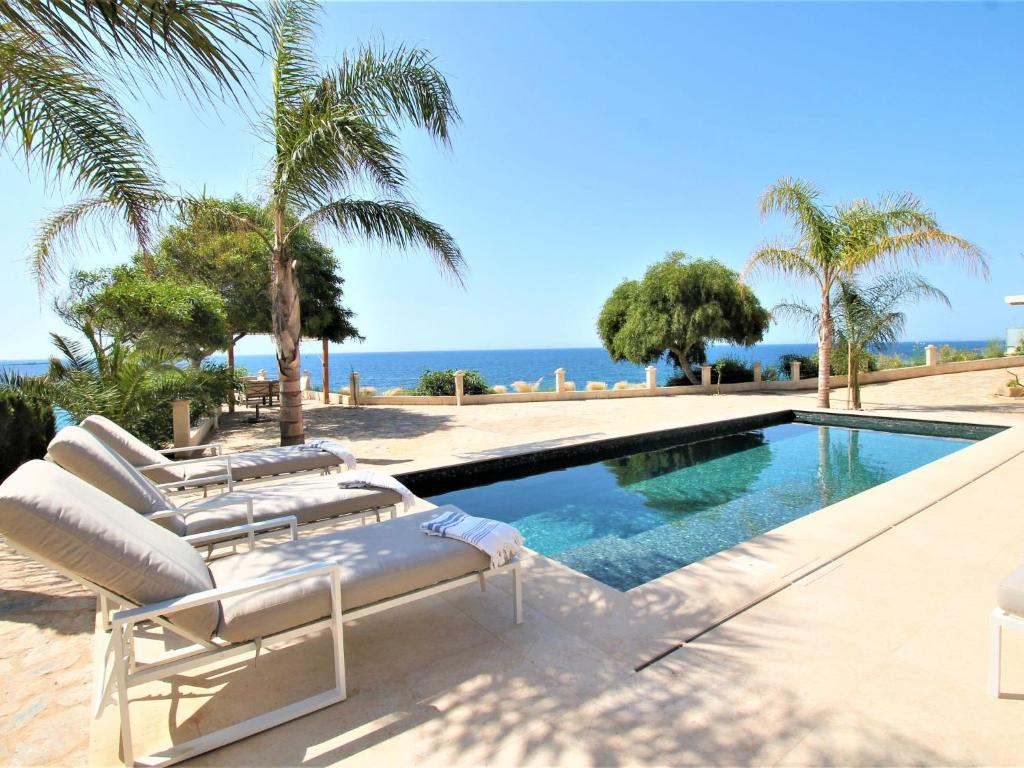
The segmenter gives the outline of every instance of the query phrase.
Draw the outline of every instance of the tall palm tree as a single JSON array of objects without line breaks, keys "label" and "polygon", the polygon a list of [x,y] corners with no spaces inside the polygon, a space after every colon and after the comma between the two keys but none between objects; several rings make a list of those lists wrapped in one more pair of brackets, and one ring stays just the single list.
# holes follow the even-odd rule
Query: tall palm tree
[{"label": "tall palm tree", "polygon": [[821,306],[817,330],[819,354],[818,377],[818,407],[829,408],[830,356],[833,333],[830,299],[833,289],[841,279],[852,280],[864,272],[947,257],[959,259],[971,269],[988,278],[987,264],[979,248],[963,238],[941,230],[933,214],[913,195],[883,196],[876,202],[860,200],[834,206],[825,206],[820,202],[821,190],[801,179],[783,179],[765,189],[760,200],[762,217],[780,213],[792,219],[797,233],[796,242],[762,245],[748,260],[743,274],[766,272],[811,282],[817,288]]},{"label": "tall palm tree", "polygon": [[[176,89],[205,97],[220,92],[236,92],[249,80],[245,61],[233,45],[258,50],[260,32],[265,26],[259,6],[248,0],[206,0],[202,3],[167,0],[6,0],[0,3],[0,145],[49,177],[68,181],[85,199],[59,211],[36,243],[45,252],[59,233],[68,234],[84,217],[99,213],[123,219],[143,247],[148,241],[148,222],[155,199],[160,198],[162,182],[138,125],[121,105],[119,95],[137,93],[140,80],[157,87],[168,80]],[[46,258],[37,263],[46,270]]]},{"label": "tall palm tree", "polygon": [[319,6],[306,0],[281,0],[270,5],[272,44],[272,99],[261,129],[273,149],[264,213],[244,216],[202,199],[187,202],[262,238],[271,267],[272,328],[281,378],[280,442],[285,446],[304,442],[299,355],[301,317],[299,282],[303,267],[295,261],[290,241],[305,228],[331,230],[345,238],[362,237],[400,248],[421,247],[431,255],[441,271],[460,281],[465,261],[450,233],[422,216],[404,194],[406,178],[396,132],[405,123],[424,130],[436,140],[447,146],[452,128],[459,118],[447,83],[425,50],[400,48],[389,52],[366,47],[353,55],[345,55],[336,67],[322,72],[313,53]]},{"label": "tall palm tree", "polygon": [[[859,374],[862,370],[866,353],[871,349],[881,349],[898,342],[905,329],[906,317],[900,306],[930,298],[950,307],[950,303],[946,295],[919,275],[908,272],[892,272],[879,275],[869,283],[841,277],[836,284],[830,300],[830,310],[836,342],[847,344],[847,374],[848,406],[856,410],[861,410]],[[799,302],[778,304],[772,311],[777,316],[787,316],[806,322],[810,327],[820,328],[820,312],[815,308]]]}]

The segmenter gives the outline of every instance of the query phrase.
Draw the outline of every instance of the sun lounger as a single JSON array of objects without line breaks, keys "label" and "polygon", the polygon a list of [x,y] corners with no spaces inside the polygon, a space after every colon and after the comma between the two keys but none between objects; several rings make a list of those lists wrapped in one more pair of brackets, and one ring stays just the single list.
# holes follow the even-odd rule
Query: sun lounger
[{"label": "sun lounger", "polygon": [[1024,566],[1020,566],[1001,582],[997,591],[997,606],[992,612],[990,619],[989,691],[991,695],[998,698],[1000,694],[1002,642],[1002,631],[1006,629],[1024,632]]},{"label": "sun lounger", "polygon": [[[155,482],[167,487],[196,487],[213,484],[232,483],[277,475],[316,472],[325,473],[344,464],[350,469],[355,469],[355,459],[348,452],[302,446],[274,447],[228,454],[224,454],[220,445],[216,443],[167,449],[158,452],[111,420],[99,415],[90,415],[79,425],[93,434],[133,466]],[[169,458],[169,454],[213,450],[215,455],[192,459],[175,461]]]},{"label": "sun lounger", "polygon": [[[208,564],[184,541],[80,479],[48,462],[34,460],[23,465],[0,485],[0,530],[10,545],[80,583],[119,609],[112,618],[109,642],[98,675],[101,688],[97,716],[112,693],[119,707],[123,763],[135,764],[128,693],[132,687],[155,681],[178,681],[193,670],[253,652],[268,644],[328,630],[331,634],[334,672],[329,690],[139,759],[146,765],[171,764],[258,733],[346,699],[343,623],[446,590],[508,571],[512,573],[515,622],[522,622],[519,560],[493,568],[489,557],[465,542],[424,534],[418,527],[435,513],[429,512],[232,555]],[[140,658],[135,642],[137,629],[152,634],[154,624],[194,645],[155,659]]]},{"label": "sun lounger", "polygon": [[[146,516],[180,536],[189,537],[206,534],[201,543],[208,544],[214,531],[293,516],[299,525],[344,516],[377,517],[385,514],[396,517],[398,504],[403,503],[402,495],[393,489],[367,487],[340,488],[338,482],[339,475],[296,477],[275,483],[248,487],[243,491],[227,492],[211,498],[178,502],[93,435],[81,427],[69,426],[59,431],[48,446],[47,459],[139,513]],[[250,531],[245,536],[252,542],[256,533]]]}]

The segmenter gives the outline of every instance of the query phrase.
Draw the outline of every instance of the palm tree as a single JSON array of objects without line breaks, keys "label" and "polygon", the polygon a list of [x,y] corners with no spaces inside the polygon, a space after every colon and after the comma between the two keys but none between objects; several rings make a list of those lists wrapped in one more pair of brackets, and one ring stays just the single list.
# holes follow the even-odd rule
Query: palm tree
[{"label": "palm tree", "polygon": [[[929,299],[937,300],[949,307],[950,303],[946,295],[919,275],[907,272],[895,272],[879,275],[870,283],[858,282],[844,277],[838,280],[831,296],[829,313],[833,323],[834,341],[847,345],[847,372],[848,406],[856,410],[861,409],[859,376],[869,349],[881,349],[898,341],[905,330],[906,314],[899,308],[906,303]],[[777,316],[790,316],[816,328],[820,327],[820,312],[804,303],[791,302],[778,305],[772,311]]]},{"label": "palm tree", "polygon": [[265,25],[258,5],[244,0],[207,0],[203,2],[152,2],[148,0],[9,0],[0,3],[0,145],[48,176],[67,180],[85,199],[60,210],[39,237],[39,278],[49,277],[48,247],[90,215],[111,214],[126,222],[141,245],[148,243],[148,223],[155,201],[161,197],[162,181],[138,125],[120,104],[118,92],[136,93],[141,79],[155,86],[168,79],[177,89],[205,97],[220,92],[233,93],[249,79],[245,62],[231,44],[259,50],[259,34]]},{"label": "palm tree", "polygon": [[400,48],[389,52],[365,47],[325,72],[318,67],[314,51],[318,6],[307,0],[283,0],[271,4],[269,21],[272,37],[272,98],[262,129],[273,150],[264,212],[244,215],[202,198],[185,202],[262,239],[271,268],[272,333],[275,340],[281,380],[280,434],[282,446],[305,441],[299,384],[301,321],[299,281],[303,265],[297,264],[290,244],[303,229],[332,230],[344,238],[363,237],[397,248],[424,247],[442,271],[460,282],[465,261],[450,233],[422,216],[403,193],[406,179],[396,133],[404,123],[420,128],[445,146],[459,117],[447,83],[425,50]]},{"label": "palm tree", "polygon": [[940,229],[935,217],[913,195],[884,196],[874,203],[864,200],[827,207],[820,202],[821,192],[816,186],[799,179],[783,179],[765,189],[760,200],[762,217],[780,213],[793,219],[798,237],[792,244],[761,245],[748,261],[743,274],[766,272],[809,281],[817,288],[821,307],[817,326],[819,354],[818,379],[818,407],[829,408],[830,353],[833,336],[833,325],[830,302],[833,289],[840,280],[854,280],[864,272],[945,257],[957,258],[987,278],[988,268],[982,252],[969,241]]}]

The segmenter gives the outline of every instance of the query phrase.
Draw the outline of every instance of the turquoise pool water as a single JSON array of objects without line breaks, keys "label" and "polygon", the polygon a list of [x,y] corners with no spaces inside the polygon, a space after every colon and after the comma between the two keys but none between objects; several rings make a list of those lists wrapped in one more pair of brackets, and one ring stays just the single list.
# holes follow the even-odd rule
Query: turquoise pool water
[{"label": "turquoise pool water", "polygon": [[519,527],[529,547],[618,589],[627,590],[716,553],[968,446],[971,440],[797,423],[789,423],[504,481],[432,496],[435,504],[455,504],[470,513],[502,520]]}]

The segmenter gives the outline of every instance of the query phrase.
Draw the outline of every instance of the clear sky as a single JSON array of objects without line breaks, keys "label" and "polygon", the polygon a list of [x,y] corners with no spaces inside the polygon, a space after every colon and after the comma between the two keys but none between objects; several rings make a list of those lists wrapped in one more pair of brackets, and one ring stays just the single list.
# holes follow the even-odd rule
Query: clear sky
[{"label": "clear sky", "polygon": [[[1007,325],[1024,325],[1024,308],[1004,306],[1002,296],[1024,290],[1024,4],[529,3],[437,4],[328,3],[319,50],[326,62],[361,41],[429,47],[447,74],[464,120],[449,152],[412,132],[404,140],[414,197],[424,212],[454,233],[470,265],[465,292],[443,281],[423,254],[399,255],[361,244],[336,244],[366,351],[597,346],[594,320],[610,289],[673,249],[719,259],[738,270],[756,244],[786,232],[784,221],[760,221],[756,198],[767,184],[790,174],[816,181],[834,201],[893,191],[914,191],[936,212],[942,225],[977,242],[991,259],[992,281],[973,280],[953,266],[927,266],[925,273],[952,298],[953,310],[923,305],[911,308],[907,335],[910,340],[1001,337]],[[250,128],[250,117],[231,108],[193,110],[171,95],[149,97],[133,107],[167,179],[182,189],[219,195],[259,192],[267,150]],[[3,233],[0,358],[37,358],[49,355],[47,332],[59,326],[26,273],[24,259],[36,222],[63,198],[8,158],[0,159],[0,229]],[[80,266],[121,263],[132,251],[124,239],[101,239],[76,257]],[[811,292],[798,286],[759,281],[755,286],[764,304]],[[802,328],[781,324],[770,329],[766,342],[809,341]],[[269,339],[249,339],[239,352],[271,352]],[[269,78],[260,70],[256,87],[266,90]]]}]

